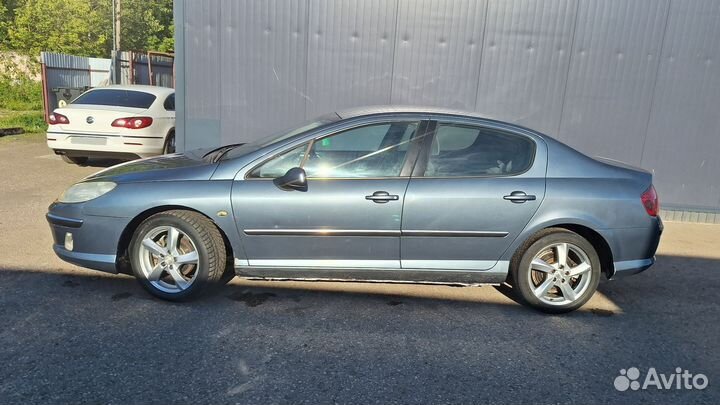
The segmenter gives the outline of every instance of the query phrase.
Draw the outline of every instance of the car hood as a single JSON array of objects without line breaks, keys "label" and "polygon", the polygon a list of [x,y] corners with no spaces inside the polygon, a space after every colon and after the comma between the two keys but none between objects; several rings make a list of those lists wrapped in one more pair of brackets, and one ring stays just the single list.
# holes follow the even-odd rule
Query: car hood
[{"label": "car hood", "polygon": [[110,167],[85,178],[84,180],[105,180],[120,183],[157,181],[182,181],[209,180],[217,167],[217,163],[203,160],[203,151],[199,150],[136,160]]}]

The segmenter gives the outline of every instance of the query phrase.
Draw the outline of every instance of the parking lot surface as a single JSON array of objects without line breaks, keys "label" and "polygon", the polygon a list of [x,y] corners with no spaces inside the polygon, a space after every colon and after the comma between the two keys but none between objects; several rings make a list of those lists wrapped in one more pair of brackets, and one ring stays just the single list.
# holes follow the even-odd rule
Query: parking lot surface
[{"label": "parking lot surface", "polygon": [[[406,403],[720,403],[720,362],[720,225],[667,223],[656,265],[642,274],[616,281],[602,281],[596,296],[578,312],[557,316],[544,315],[514,302],[507,287],[464,288],[350,283],[272,283],[235,280],[215,295],[191,303],[175,304],[152,298],[130,277],[88,271],[63,262],[53,256],[51,235],[44,218],[47,206],[70,184],[110,163],[93,161],[90,168],[67,165],[38,141],[0,141],[0,403]],[[678,368],[706,376],[710,384],[703,390],[653,388],[618,391],[612,382],[630,366],[641,370],[641,384],[650,367],[669,376]]]}]

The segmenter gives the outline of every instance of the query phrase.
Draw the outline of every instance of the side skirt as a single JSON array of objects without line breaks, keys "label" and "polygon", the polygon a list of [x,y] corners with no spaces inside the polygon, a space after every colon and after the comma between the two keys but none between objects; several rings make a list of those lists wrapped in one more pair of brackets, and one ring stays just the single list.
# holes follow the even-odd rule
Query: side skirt
[{"label": "side skirt", "polygon": [[308,281],[351,282],[393,283],[408,284],[430,284],[471,286],[488,284],[497,285],[505,281],[508,273],[509,261],[500,261],[491,269],[485,271],[471,270],[464,271],[456,270],[401,269],[357,268],[324,268],[292,267],[257,267],[237,265],[243,261],[236,260],[235,271],[237,276],[247,279],[256,280],[281,281]]}]

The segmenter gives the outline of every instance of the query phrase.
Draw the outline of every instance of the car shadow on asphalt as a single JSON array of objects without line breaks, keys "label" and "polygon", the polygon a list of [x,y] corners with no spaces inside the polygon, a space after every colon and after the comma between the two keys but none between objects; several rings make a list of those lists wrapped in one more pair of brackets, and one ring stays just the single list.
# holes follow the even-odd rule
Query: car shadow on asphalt
[{"label": "car shadow on asphalt", "polygon": [[[153,301],[158,305],[218,305],[222,307],[240,303],[251,309],[272,303],[311,302],[313,306],[375,305],[379,301],[389,308],[398,307],[406,308],[416,305],[435,308],[464,306],[489,307],[515,312],[535,312],[521,304],[508,284],[491,287],[458,287],[429,285],[317,282],[259,281],[235,279],[229,284],[190,303],[177,304],[154,298],[144,291],[131,276],[96,273],[82,270],[61,272],[6,268],[0,267],[0,291],[6,297],[22,294],[22,285],[40,286],[58,298],[66,294],[57,294],[63,290],[84,296],[85,303],[91,305],[108,300],[112,302],[138,300]],[[626,313],[653,311],[675,299],[697,301],[698,305],[716,302],[715,293],[720,287],[719,261],[694,257],[660,256],[655,266],[643,273],[618,280],[602,281],[595,296],[575,314],[580,315],[610,316]],[[683,292],[683,286],[691,286],[693,291]]]},{"label": "car shadow on asphalt", "polygon": [[[661,372],[681,367],[713,378],[717,373],[717,292],[720,287],[720,260],[678,256],[659,256],[656,265],[642,274],[600,284],[599,293],[615,308],[610,315],[591,311],[607,303],[591,300],[582,310],[562,315],[544,315],[508,299],[506,287],[455,288],[451,287],[350,283],[233,281],[215,293],[192,302],[174,303],[152,298],[131,276],[96,273],[63,265],[62,270],[0,266],[0,359],[7,361],[0,399],[51,399],[57,403],[102,402],[147,402],[149,392],[169,403],[187,403],[187,392],[198,392],[195,402],[272,403],[316,402],[319,397],[343,395],[338,402],[408,402],[408,397],[431,402],[440,392],[451,402],[518,403],[533,395],[552,403],[581,403],[589,397],[600,403],[717,403],[718,394],[711,384],[708,390],[619,392],[612,385],[621,369],[657,367]],[[177,376],[188,374],[211,376],[177,394]],[[549,385],[525,383],[546,378],[549,373],[563,383]],[[273,396],[276,392],[288,393],[288,398]],[[323,382],[319,391],[307,391]]]},{"label": "car shadow on asphalt", "polygon": [[276,304],[301,303],[311,303],[316,309],[335,308],[339,305],[348,305],[352,306],[381,304],[388,307],[407,307],[417,304],[421,306],[438,308],[448,304],[478,306],[493,306],[508,307],[521,311],[529,311],[499,294],[490,286],[474,287],[460,287],[420,284],[302,281],[266,281],[235,278],[227,285],[218,288],[189,302],[171,302],[154,297],[144,290],[132,275],[97,273],[87,271],[56,271],[0,267],[0,291],[6,298],[21,299],[26,296],[21,290],[21,285],[30,284],[36,286],[36,292],[40,293],[44,290],[52,290],[53,302],[66,297],[78,304],[77,297],[82,297],[82,304],[90,306],[110,302],[150,302],[154,305],[175,307],[214,306],[220,310],[241,304],[245,307],[254,308]]},{"label": "car shadow on asphalt", "polygon": [[127,160],[107,159],[94,159],[92,158],[80,166],[91,167],[106,168],[117,165],[123,163],[128,162]]}]

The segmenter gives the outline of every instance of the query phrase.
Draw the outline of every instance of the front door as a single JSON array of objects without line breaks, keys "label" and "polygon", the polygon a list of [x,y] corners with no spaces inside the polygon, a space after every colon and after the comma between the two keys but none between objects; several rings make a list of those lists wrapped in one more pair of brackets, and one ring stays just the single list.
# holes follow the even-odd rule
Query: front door
[{"label": "front door", "polygon": [[488,270],[494,267],[500,257],[524,228],[539,207],[545,193],[545,147],[541,140],[526,135],[464,122],[441,122],[431,124],[436,126],[433,137],[428,137],[408,187],[404,202],[401,248],[403,269],[433,269]]},{"label": "front door", "polygon": [[[297,147],[279,153],[249,172],[248,178],[235,182],[232,193],[234,213],[248,260],[247,266],[255,267],[370,268],[400,268],[400,236],[402,207],[411,169],[414,161],[408,152],[419,126],[418,122],[394,121],[357,127],[310,141]],[[302,167],[307,173],[307,191],[287,191],[279,188],[271,181],[293,167]]]}]

